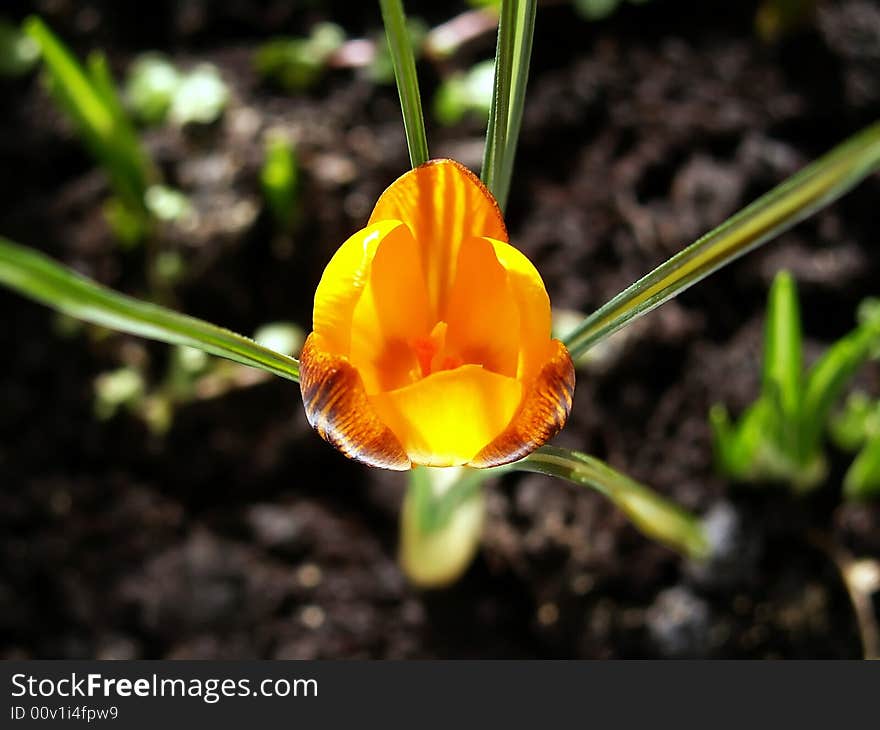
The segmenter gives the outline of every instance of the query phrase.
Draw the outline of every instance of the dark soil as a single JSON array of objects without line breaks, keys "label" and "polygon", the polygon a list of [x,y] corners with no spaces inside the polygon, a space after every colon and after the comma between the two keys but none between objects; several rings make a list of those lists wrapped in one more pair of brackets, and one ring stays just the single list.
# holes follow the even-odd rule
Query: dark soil
[{"label": "dark soil", "polygon": [[[0,290],[0,434],[0,655],[7,657],[229,658],[452,657],[859,657],[858,624],[827,545],[842,547],[859,557],[880,557],[880,507],[841,504],[839,484],[847,459],[835,454],[829,484],[805,499],[774,488],[738,488],[713,473],[707,411],[718,400],[738,413],[756,394],[763,304],[773,272],[788,266],[798,277],[811,353],[850,329],[860,299],[880,293],[880,255],[876,240],[878,181],[874,179],[764,249],[734,264],[630,328],[609,361],[580,373],[574,411],[558,443],[596,454],[706,518],[722,549],[710,567],[693,566],[640,535],[602,496],[544,477],[515,475],[489,487],[489,517],[481,552],[464,579],[448,590],[424,593],[410,588],[396,565],[396,525],[404,480],[348,462],[308,429],[295,386],[271,381],[180,408],[166,438],[153,437],[137,419],[123,414],[105,423],[92,416],[93,380],[135,347],[159,379],[167,348],[126,338],[62,337],[51,312]],[[590,311],[666,257],[880,114],[880,10],[872,1],[822,2],[813,18],[775,44],[762,43],[754,33],[754,3],[656,1],[624,7],[605,23],[586,24],[563,2],[540,8],[530,91],[509,211],[511,237],[539,266],[555,306]],[[353,37],[380,30],[375,4],[260,2],[153,2],[147,16],[131,2],[46,0],[4,3],[4,13],[15,20],[36,9],[80,53],[105,47],[119,76],[139,51],[161,49],[183,64],[206,59],[219,66],[235,97],[223,120],[209,130],[151,131],[146,137],[168,180],[192,194],[204,215],[199,229],[178,236],[192,273],[177,294],[180,309],[240,331],[282,318],[308,324],[313,289],[332,251],[364,222],[378,193],[408,166],[395,90],[344,71],[331,72],[308,93],[287,94],[260,82],[249,65],[254,48],[272,34],[304,33],[315,20],[334,19]],[[113,287],[136,294],[144,292],[142,253],[120,251],[101,218],[106,182],[33,78],[2,82],[0,125],[0,234],[42,250]],[[300,224],[292,240],[280,239],[259,197],[262,130],[277,124],[297,134],[304,177]],[[482,124],[473,119],[455,127],[428,129],[433,152],[478,167]],[[410,3],[410,11],[438,23],[452,14],[448,3]],[[488,36],[455,60],[462,67],[493,52]],[[862,384],[880,395],[880,367],[865,369]],[[425,91],[435,89],[439,71],[425,66]]]}]

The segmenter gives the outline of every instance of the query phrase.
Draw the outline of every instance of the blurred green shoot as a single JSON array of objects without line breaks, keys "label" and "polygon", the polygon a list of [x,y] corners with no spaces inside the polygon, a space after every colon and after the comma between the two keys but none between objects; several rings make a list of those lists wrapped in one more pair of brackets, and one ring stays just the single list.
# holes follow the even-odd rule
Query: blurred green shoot
[{"label": "blurred green shoot", "polygon": [[342,46],[346,39],[345,33],[341,27],[332,23],[319,23],[314,26],[308,38],[277,38],[261,45],[254,56],[254,65],[258,73],[265,78],[271,79],[288,91],[301,91],[309,88],[319,80],[323,73],[331,56]]},{"label": "blurred green shoot", "polygon": [[126,103],[138,120],[149,125],[159,124],[165,121],[175,95],[180,85],[180,74],[176,67],[163,55],[156,53],[149,53],[141,56],[135,60],[129,69],[124,92]]},{"label": "blurred green shoot", "polygon": [[755,18],[755,28],[760,38],[766,42],[774,42],[804,26],[815,12],[818,4],[818,0],[763,0],[756,11]]},{"label": "blurred green shoot", "polygon": [[732,423],[723,405],[715,405],[710,412],[717,461],[720,471],[735,479],[750,482],[773,481],[786,483],[797,491],[807,491],[816,487],[825,479],[827,470],[822,438],[832,407],[858,368],[880,343],[880,312],[867,317],[850,333],[834,343],[811,368],[805,371],[803,364],[801,325],[796,285],[788,272],[779,272],[770,290],[765,326],[764,357],[761,392],[758,400],[749,407],[737,425]]},{"label": "blurred green shoot", "polygon": [[[611,15],[623,4],[624,0],[573,0],[573,6],[575,10],[580,16],[589,21],[596,21],[603,20]],[[650,0],[628,0],[629,4],[639,5],[644,4]]]},{"label": "blurred green shoot", "polygon": [[109,219],[124,242],[134,243],[147,233],[150,224],[149,213],[145,204],[145,194],[149,186],[157,180],[157,171],[139,141],[117,94],[105,57],[99,53],[91,53],[84,68],[63,44],[39,18],[31,17],[25,21],[24,27],[29,37],[37,43],[40,49],[49,89],[59,106],[73,123],[89,150],[107,172],[115,196],[107,210]]},{"label": "blurred green shoot", "polygon": [[160,124],[167,120],[179,126],[191,124],[211,124],[219,118],[228,103],[229,91],[217,68],[211,64],[203,63],[188,71],[182,73],[166,57],[156,53],[149,53],[140,57],[132,64],[127,77],[124,96],[129,107],[138,120],[146,124]]},{"label": "blurred green shoot", "polygon": [[469,114],[479,115],[483,120],[487,119],[492,99],[494,78],[494,60],[490,59],[477,64],[465,72],[456,72],[443,81],[435,94],[432,107],[435,119],[443,125],[453,125]]},{"label": "blurred green shoot", "polygon": [[288,232],[296,220],[298,211],[298,201],[300,186],[300,171],[293,143],[281,133],[271,133],[266,136],[264,145],[265,155],[260,174],[260,178],[264,199],[280,230]]},{"label": "blurred green shoot", "polygon": [[168,114],[169,120],[180,127],[190,124],[211,124],[221,116],[229,100],[229,91],[217,68],[213,64],[203,63],[182,75],[178,86],[173,96]]},{"label": "blurred green shoot", "polygon": [[832,417],[830,424],[830,432],[834,441],[841,449],[857,453],[844,478],[844,495],[849,499],[861,500],[880,496],[880,399],[870,400],[863,392],[852,393],[841,412]]},{"label": "blurred green shoot", "polygon": [[36,64],[39,58],[39,46],[34,40],[17,26],[0,17],[0,77],[17,77],[28,73]]}]

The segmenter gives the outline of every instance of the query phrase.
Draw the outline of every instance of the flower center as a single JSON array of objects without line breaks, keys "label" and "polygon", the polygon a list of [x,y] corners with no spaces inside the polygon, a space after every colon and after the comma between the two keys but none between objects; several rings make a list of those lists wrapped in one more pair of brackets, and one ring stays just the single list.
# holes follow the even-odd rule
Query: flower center
[{"label": "flower center", "polygon": [[455,369],[463,364],[462,358],[448,351],[446,343],[448,324],[444,321],[440,321],[435,324],[428,337],[417,337],[410,342],[410,346],[416,357],[420,371],[411,373],[416,378],[424,378],[435,372]]}]

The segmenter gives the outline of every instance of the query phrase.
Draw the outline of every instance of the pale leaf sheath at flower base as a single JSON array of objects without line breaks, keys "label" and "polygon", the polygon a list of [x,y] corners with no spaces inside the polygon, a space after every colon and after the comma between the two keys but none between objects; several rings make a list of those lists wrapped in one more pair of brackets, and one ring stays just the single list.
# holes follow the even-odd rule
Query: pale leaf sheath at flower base
[{"label": "pale leaf sheath at flower base", "polygon": [[566,347],[550,337],[550,302],[539,274],[525,256],[509,244],[502,216],[493,197],[472,172],[452,160],[433,160],[403,175],[380,196],[367,226],[344,243],[329,262],[316,291],[313,329],[301,357],[302,389],[307,416],[318,432],[346,455],[373,466],[403,470],[415,465],[492,467],[522,458],[559,432],[569,414],[575,375]]}]

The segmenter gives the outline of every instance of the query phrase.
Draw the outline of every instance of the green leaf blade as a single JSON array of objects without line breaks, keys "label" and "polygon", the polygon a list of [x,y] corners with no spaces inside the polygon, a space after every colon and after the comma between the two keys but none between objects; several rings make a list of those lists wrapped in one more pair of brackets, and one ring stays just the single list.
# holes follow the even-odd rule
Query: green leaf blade
[{"label": "green leaf blade", "polygon": [[495,71],[483,160],[481,178],[485,185],[493,193],[503,211],[502,202],[499,198],[504,156],[507,148],[507,139],[509,116],[510,92],[513,70],[513,57],[515,45],[516,15],[516,0],[501,0],[495,60]]},{"label": "green leaf blade", "polygon": [[844,480],[844,495],[847,499],[856,500],[872,499],[880,496],[880,434],[868,441],[858,454],[846,473]]},{"label": "green leaf blade", "polygon": [[622,510],[638,529],[646,535],[689,557],[699,559],[706,557],[709,549],[709,543],[699,520],[651,490],[612,468],[598,459],[582,453],[554,447],[544,446],[522,460],[510,465],[509,469],[534,472],[562,478],[575,483],[595,489],[607,497]]},{"label": "green leaf blade", "polygon": [[76,128],[87,148],[106,170],[117,194],[132,211],[145,216],[143,197],[147,187],[156,176],[156,172],[129,122],[116,90],[104,56],[98,53],[92,54],[85,68],[39,17],[29,17],[24,24],[25,31],[39,46],[53,97]]},{"label": "green leaf blade", "polygon": [[880,167],[880,123],[875,123],[837,147],[742,210],[652,271],[585,319],[566,339],[566,344],[573,357],[577,358],[594,345],[637,318],[646,314],[718,269],[783,232],[843,195]]},{"label": "green leaf blade", "polygon": [[858,368],[873,355],[880,341],[880,315],[872,319],[866,319],[850,333],[833,344],[812,367],[806,377],[803,396],[801,450],[802,454],[809,453],[814,450],[828,421],[831,409]]},{"label": "green leaf blade", "polygon": [[122,294],[102,286],[66,268],[40,253],[0,237],[0,283],[27,297],[76,318],[123,332],[176,345],[186,345],[297,382],[299,378],[299,365],[295,359],[266,348],[247,338],[212,324]]},{"label": "green leaf blade", "polygon": [[496,53],[494,86],[490,109],[481,178],[496,199],[502,211],[505,209],[510,187],[517,143],[521,127],[533,41],[537,4],[536,0],[502,0],[500,10]]},{"label": "green leaf blade", "polygon": [[793,424],[797,421],[800,401],[803,365],[801,319],[796,284],[790,273],[783,270],[777,274],[771,287],[766,317],[762,383],[765,397],[777,402],[784,421]]},{"label": "green leaf blade", "polygon": [[380,0],[381,9],[399,95],[410,158],[412,168],[427,162],[429,155],[423,113],[415,65],[415,58],[408,32],[406,19],[401,0]]}]

